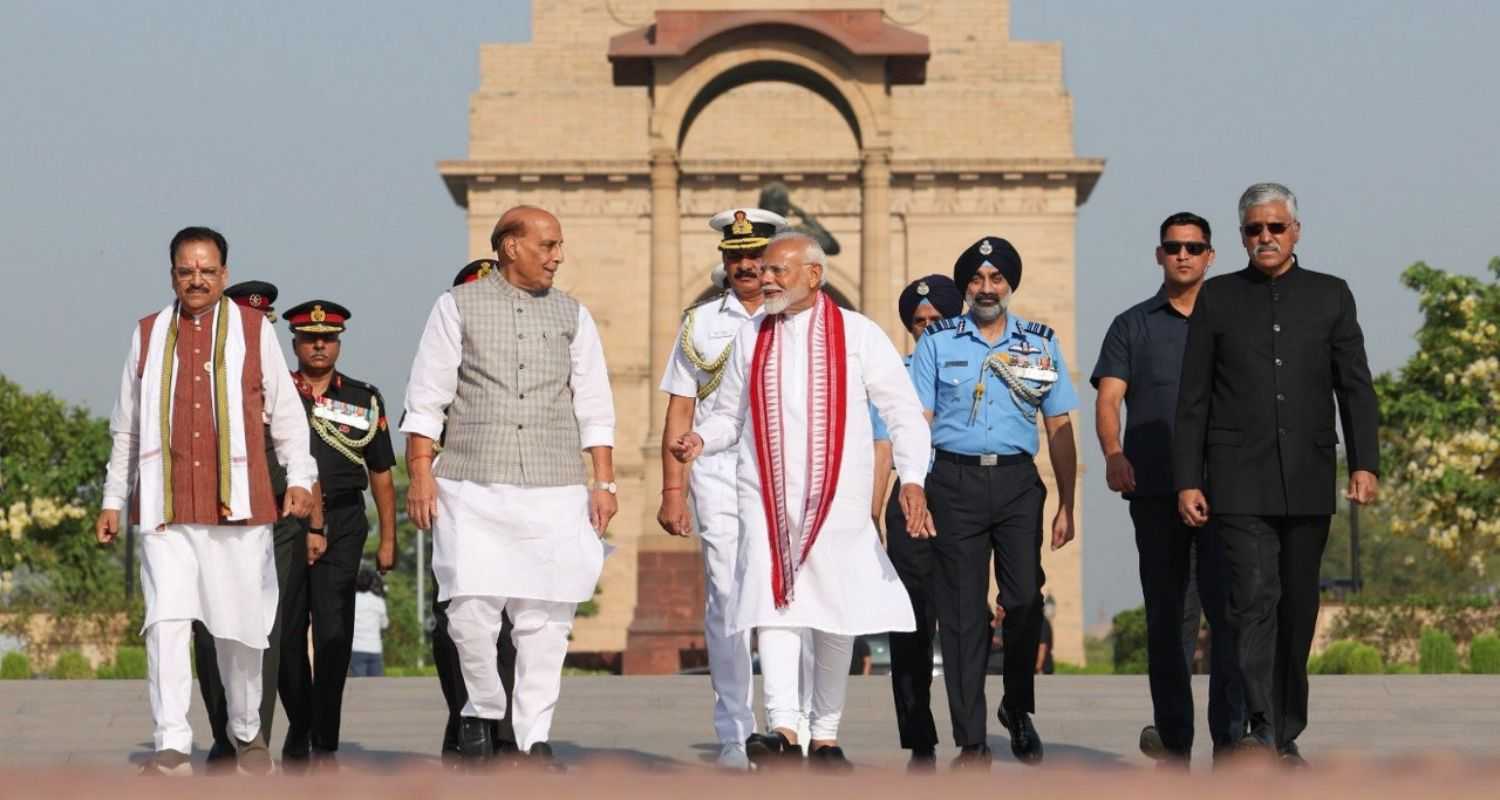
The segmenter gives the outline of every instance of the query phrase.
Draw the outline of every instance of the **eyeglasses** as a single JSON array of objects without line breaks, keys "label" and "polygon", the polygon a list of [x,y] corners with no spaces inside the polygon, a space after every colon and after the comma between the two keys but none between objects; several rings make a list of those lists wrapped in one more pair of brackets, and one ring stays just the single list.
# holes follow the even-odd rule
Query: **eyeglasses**
[{"label": "eyeglasses", "polygon": [[1176,256],[1185,248],[1190,255],[1194,256],[1198,256],[1210,249],[1210,245],[1205,242],[1193,242],[1165,241],[1160,245],[1165,254]]},{"label": "eyeglasses", "polygon": [[218,267],[195,268],[185,267],[173,267],[172,274],[175,279],[180,282],[187,282],[197,277],[201,277],[208,280],[217,280],[222,273],[222,269]]},{"label": "eyeglasses", "polygon": [[1241,229],[1244,236],[1248,238],[1258,237],[1261,233],[1263,228],[1267,230],[1274,236],[1278,236],[1284,234],[1292,223],[1276,222],[1270,223],[1251,223],[1244,225]]}]

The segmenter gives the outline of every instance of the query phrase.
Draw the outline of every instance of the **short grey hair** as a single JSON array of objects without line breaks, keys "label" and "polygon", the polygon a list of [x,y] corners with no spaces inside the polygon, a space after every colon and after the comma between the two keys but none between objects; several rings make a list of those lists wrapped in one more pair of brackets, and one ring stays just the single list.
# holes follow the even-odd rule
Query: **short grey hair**
[{"label": "short grey hair", "polygon": [[820,273],[820,286],[827,284],[828,260],[827,254],[814,237],[799,231],[784,231],[774,235],[767,244],[768,249],[779,242],[790,241],[795,241],[803,244],[801,259],[804,266],[814,264],[819,265],[822,269]]},{"label": "short grey hair", "polygon": [[1287,186],[1274,182],[1264,182],[1254,184],[1247,188],[1241,196],[1238,203],[1239,222],[1244,223],[1248,210],[1253,207],[1270,203],[1280,202],[1286,205],[1293,222],[1298,219],[1297,201],[1293,192]]}]

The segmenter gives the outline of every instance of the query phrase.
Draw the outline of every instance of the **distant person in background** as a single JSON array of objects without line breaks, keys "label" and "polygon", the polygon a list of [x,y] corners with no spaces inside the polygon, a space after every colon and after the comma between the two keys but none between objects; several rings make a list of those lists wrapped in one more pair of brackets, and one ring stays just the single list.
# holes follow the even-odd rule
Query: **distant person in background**
[{"label": "distant person in background", "polygon": [[873,656],[868,639],[864,636],[856,636],[853,644],[850,675],[872,675]]},{"label": "distant person in background", "polygon": [[355,606],[351,658],[349,675],[353,677],[383,677],[383,662],[382,631],[390,626],[381,581],[375,572],[366,566],[361,568],[356,578]]},{"label": "distant person in background", "polygon": [[1055,614],[1056,604],[1054,599],[1049,595],[1045,598],[1041,632],[1038,645],[1035,670],[1037,674],[1054,674],[1053,644],[1054,638],[1051,620]]}]

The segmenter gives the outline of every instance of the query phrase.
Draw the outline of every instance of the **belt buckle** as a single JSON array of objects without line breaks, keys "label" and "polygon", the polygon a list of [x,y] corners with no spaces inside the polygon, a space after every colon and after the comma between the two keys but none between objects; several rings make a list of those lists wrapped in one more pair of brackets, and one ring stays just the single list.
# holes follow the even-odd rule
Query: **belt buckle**
[{"label": "belt buckle", "polygon": [[979,464],[982,466],[994,466],[998,464],[998,454],[988,453],[979,455]]}]

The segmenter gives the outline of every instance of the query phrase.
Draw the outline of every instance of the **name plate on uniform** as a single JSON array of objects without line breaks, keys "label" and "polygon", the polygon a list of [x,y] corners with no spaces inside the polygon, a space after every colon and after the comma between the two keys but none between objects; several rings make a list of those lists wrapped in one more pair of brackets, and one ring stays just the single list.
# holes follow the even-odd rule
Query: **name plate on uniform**
[{"label": "name plate on uniform", "polygon": [[362,430],[367,430],[372,426],[368,409],[324,397],[316,398],[313,408],[313,416],[335,423]]},{"label": "name plate on uniform", "polygon": [[1057,381],[1059,377],[1059,373],[1055,370],[1029,366],[1027,367],[1013,368],[1013,372],[1018,378],[1035,381],[1042,383],[1053,383]]}]

